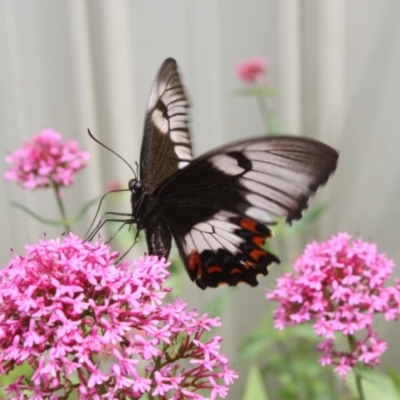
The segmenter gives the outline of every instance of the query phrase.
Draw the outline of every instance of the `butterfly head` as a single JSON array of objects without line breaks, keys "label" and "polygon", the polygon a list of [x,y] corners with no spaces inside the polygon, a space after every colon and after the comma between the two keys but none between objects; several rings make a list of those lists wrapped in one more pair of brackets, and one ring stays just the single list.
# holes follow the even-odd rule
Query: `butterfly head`
[{"label": "butterfly head", "polygon": [[147,192],[144,187],[141,181],[140,181],[135,177],[129,181],[128,186],[131,193],[131,197],[132,213],[133,218],[136,222],[139,230],[143,229],[142,222],[147,219],[147,213],[145,210],[146,201],[145,200]]},{"label": "butterfly head", "polygon": [[143,186],[141,182],[138,179],[134,178],[135,179],[131,179],[128,184],[129,190],[130,190],[132,194],[137,196],[143,193]]}]

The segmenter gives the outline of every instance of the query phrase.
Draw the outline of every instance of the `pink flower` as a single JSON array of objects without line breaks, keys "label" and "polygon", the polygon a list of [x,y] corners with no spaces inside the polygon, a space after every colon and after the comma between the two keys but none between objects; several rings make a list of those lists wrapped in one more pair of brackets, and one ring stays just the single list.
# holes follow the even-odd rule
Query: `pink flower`
[{"label": "pink flower", "polygon": [[39,134],[33,137],[31,141],[25,141],[23,148],[15,150],[11,155],[5,157],[6,162],[12,165],[4,175],[5,180],[18,182],[22,187],[30,189],[49,186],[54,183],[58,188],[72,185],[74,181],[74,177],[76,173],[87,166],[87,161],[89,158],[89,153],[79,149],[76,141],[62,141],[61,134],[50,129],[46,129]]},{"label": "pink flower", "polygon": [[25,391],[34,391],[53,399],[71,396],[84,399],[142,398],[158,395],[164,398],[184,398],[184,393],[191,393],[193,398],[203,399],[202,390],[210,390],[212,399],[224,393],[237,375],[229,369],[227,358],[219,353],[221,339],[217,337],[205,341],[203,334],[221,323],[218,318],[199,317],[195,310],[186,310],[187,306],[180,300],[164,305],[165,297],[171,290],[162,286],[168,276],[166,260],[155,257],[143,257],[133,265],[127,261],[115,265],[118,254],[102,243],[90,244],[71,234],[62,240],[42,240],[39,244],[28,245],[24,256],[16,256],[0,273],[0,369],[5,375],[24,362],[28,362],[34,369],[32,379],[22,377],[7,388],[9,398],[17,398]]},{"label": "pink flower", "polygon": [[251,84],[259,82],[263,76],[266,72],[267,66],[266,60],[260,57],[257,57],[252,59],[239,63],[236,68],[236,74],[241,81],[245,84]]},{"label": "pink flower", "polygon": [[[382,314],[389,320],[397,319],[400,313],[400,281],[394,286],[385,287],[386,281],[390,278],[395,263],[383,254],[377,252],[377,245],[353,239],[346,233],[342,233],[323,243],[313,243],[307,246],[303,254],[294,264],[294,273],[287,274],[278,280],[278,288],[266,295],[268,299],[278,301],[280,306],[274,312],[275,326],[280,329],[312,320],[315,333],[326,338],[317,348],[324,354],[320,360],[322,365],[332,364],[337,366],[335,370],[342,376],[346,375],[358,361],[372,368],[379,363],[380,357],[386,349],[386,343],[378,338],[372,327],[374,314]],[[357,333],[358,339],[347,353],[335,349],[335,335],[338,331],[347,337],[353,337]]]}]

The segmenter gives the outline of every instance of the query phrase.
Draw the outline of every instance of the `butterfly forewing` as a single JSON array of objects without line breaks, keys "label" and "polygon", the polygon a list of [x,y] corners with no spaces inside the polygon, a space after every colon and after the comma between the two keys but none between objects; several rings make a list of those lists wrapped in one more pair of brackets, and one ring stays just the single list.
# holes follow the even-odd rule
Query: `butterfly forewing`
[{"label": "butterfly forewing", "polygon": [[188,124],[188,113],[189,103],[179,76],[175,60],[167,59],[161,66],[151,90],[147,108],[144,133],[141,153],[140,174],[141,182],[153,188],[180,169],[186,166],[193,159]]},{"label": "butterfly forewing", "polygon": [[[326,183],[331,173],[335,170],[338,156],[337,152],[320,142],[311,139],[290,137],[280,137],[278,138],[262,138],[246,141],[228,146],[216,151],[211,156],[205,155],[206,159],[222,171],[238,177],[238,184],[243,187],[246,192],[246,199],[252,207],[245,211],[247,215],[265,223],[271,223],[271,216],[277,216],[285,218],[287,223],[300,218],[308,203],[310,197],[320,185]],[[230,158],[232,163],[236,163],[236,172],[231,168],[220,166],[220,156]]]}]

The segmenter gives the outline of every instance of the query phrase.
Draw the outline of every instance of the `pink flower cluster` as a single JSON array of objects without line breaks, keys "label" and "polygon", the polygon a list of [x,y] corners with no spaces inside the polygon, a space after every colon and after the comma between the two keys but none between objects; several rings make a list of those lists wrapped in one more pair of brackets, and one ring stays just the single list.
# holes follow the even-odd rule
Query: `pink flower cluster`
[{"label": "pink flower cluster", "polygon": [[[287,273],[278,280],[278,288],[266,295],[268,299],[278,301],[279,305],[274,314],[275,326],[280,329],[289,326],[312,321],[315,334],[327,338],[317,346],[323,354],[320,360],[321,365],[335,365],[336,372],[344,378],[358,361],[372,368],[380,362],[380,357],[387,347],[385,342],[379,338],[372,328],[374,314],[383,314],[387,321],[397,319],[400,313],[400,283],[397,281],[395,286],[384,286],[391,274],[395,264],[383,254],[378,253],[376,245],[358,240],[352,241],[351,236],[346,233],[342,233],[323,243],[313,243],[307,246],[303,254],[294,264],[295,273]],[[335,350],[335,332],[341,333],[354,341],[348,352]],[[357,333],[358,341],[353,335]]]},{"label": "pink flower cluster", "polygon": [[33,137],[31,141],[26,141],[22,149],[18,149],[4,159],[7,163],[12,164],[10,168],[4,175],[5,180],[14,181],[26,188],[31,189],[41,187],[47,187],[54,183],[58,187],[65,187],[73,184],[75,174],[86,166],[89,158],[89,153],[80,150],[76,141],[62,141],[61,134],[50,129],[46,129],[39,134]]},{"label": "pink flower cluster", "polygon": [[245,84],[253,84],[259,82],[262,78],[266,72],[267,66],[266,60],[260,57],[257,57],[238,64],[236,68],[236,73],[239,79]]},{"label": "pink flower cluster", "polygon": [[33,377],[22,376],[7,388],[9,399],[21,399],[28,389],[35,399],[49,398],[110,399],[124,398],[139,399],[144,395],[150,398],[169,399],[203,399],[202,390],[210,391],[210,399],[227,396],[228,385],[238,376],[227,367],[228,359],[219,353],[221,338],[217,336],[205,342],[202,335],[220,323],[218,318],[199,317],[195,310],[188,311],[181,299],[164,306],[163,299],[170,290],[162,286],[168,275],[166,261],[155,257],[143,257],[133,265],[127,261],[114,265],[118,254],[102,243],[86,243],[72,234],[61,240],[42,240],[39,244],[26,246],[26,256],[16,256],[0,273],[0,374],[6,374],[26,361],[33,367]]}]

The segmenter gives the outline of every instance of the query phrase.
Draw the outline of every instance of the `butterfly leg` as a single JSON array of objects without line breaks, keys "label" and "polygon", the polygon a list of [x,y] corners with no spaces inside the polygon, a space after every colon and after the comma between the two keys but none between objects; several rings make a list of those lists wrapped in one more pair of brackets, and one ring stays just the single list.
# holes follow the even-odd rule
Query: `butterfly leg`
[{"label": "butterfly leg", "polygon": [[[85,241],[91,241],[101,229],[107,222],[124,222],[124,225],[136,223],[136,219],[132,218],[132,214],[128,213],[108,212],[106,212],[99,221],[99,222],[92,232],[88,233],[85,237]],[[124,219],[104,218],[108,215],[125,216],[129,217],[131,218]],[[119,232],[120,228],[118,231]]]},{"label": "butterfly leg", "polygon": [[[138,242],[138,238],[139,234],[140,231],[138,230],[135,236],[134,242],[132,244],[125,253],[118,258],[117,263],[119,263],[132,249],[136,244]],[[121,228],[125,225],[124,223]]]}]

